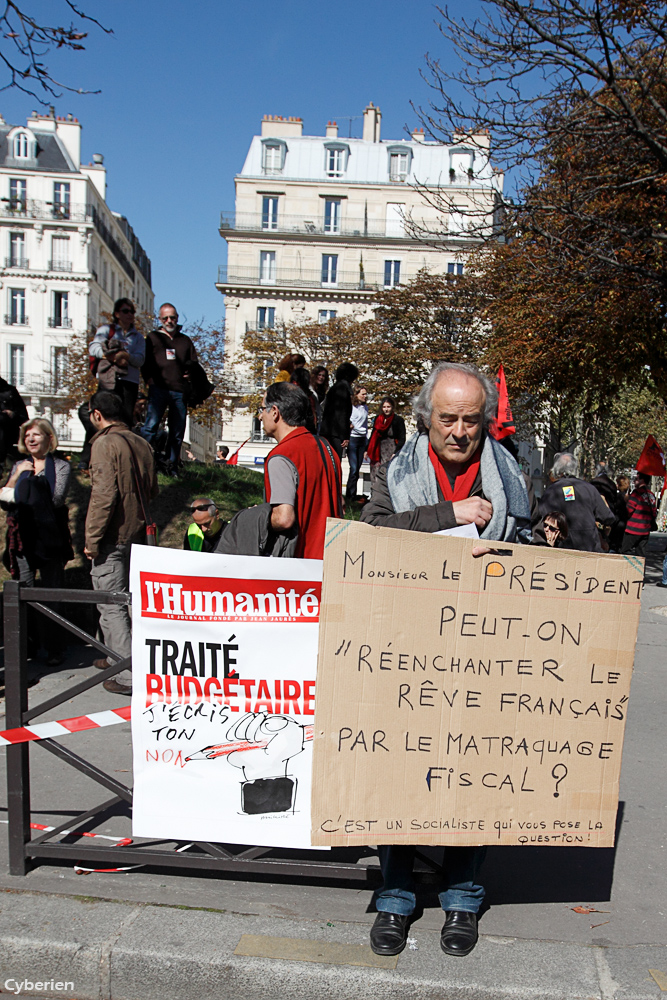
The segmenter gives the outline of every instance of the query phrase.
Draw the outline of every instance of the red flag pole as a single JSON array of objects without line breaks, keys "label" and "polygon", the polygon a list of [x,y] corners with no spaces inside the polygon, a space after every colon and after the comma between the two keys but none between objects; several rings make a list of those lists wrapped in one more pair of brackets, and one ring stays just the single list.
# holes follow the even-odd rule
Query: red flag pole
[{"label": "red flag pole", "polygon": [[511,409],[503,365],[501,364],[499,368],[496,381],[496,385],[498,392],[498,406],[497,417],[489,424],[489,432],[495,439],[499,441],[516,433],[516,430]]},{"label": "red flag pole", "polygon": [[226,464],[236,466],[238,465],[238,458],[240,451],[251,438],[247,438],[238,448],[228,460]]}]

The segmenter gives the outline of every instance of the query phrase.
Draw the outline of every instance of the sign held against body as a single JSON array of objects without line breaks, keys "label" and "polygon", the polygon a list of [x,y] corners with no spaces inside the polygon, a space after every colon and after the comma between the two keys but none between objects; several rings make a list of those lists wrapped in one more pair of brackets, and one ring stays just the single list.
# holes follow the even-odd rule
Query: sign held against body
[{"label": "sign held against body", "polygon": [[605,847],[613,845],[623,738],[640,608],[643,568],[641,559],[505,544],[494,554],[473,558],[474,541],[330,520],[327,531],[320,626],[313,772],[312,843],[322,845],[395,844],[543,844]]}]

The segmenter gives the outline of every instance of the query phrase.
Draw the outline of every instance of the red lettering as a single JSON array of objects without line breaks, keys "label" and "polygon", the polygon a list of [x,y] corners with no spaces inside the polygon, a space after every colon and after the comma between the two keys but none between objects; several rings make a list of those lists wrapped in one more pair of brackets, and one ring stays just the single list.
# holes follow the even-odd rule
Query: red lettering
[{"label": "red lettering", "polygon": [[275,681],[275,713],[280,715],[281,709],[280,701],[281,699],[281,682],[278,678]]},{"label": "red lettering", "polygon": [[303,715],[314,715],[314,706],[313,704],[315,695],[314,692],[316,682],[314,681],[305,681],[303,685]]},{"label": "red lettering", "polygon": [[148,761],[152,760],[157,762],[159,757],[159,751],[153,751],[146,749],[146,760]]},{"label": "red lettering", "polygon": [[202,689],[198,679],[188,676],[182,676],[183,690],[183,699],[186,704],[190,702],[190,689],[194,687],[195,697],[191,700],[197,703],[202,701]]},{"label": "red lettering", "polygon": [[263,705],[268,713],[273,713],[273,708],[271,700],[271,696],[269,690],[268,685],[266,680],[260,680],[258,685],[257,698],[253,711],[256,713],[262,710]]},{"label": "red lettering", "polygon": [[239,712],[239,706],[231,703],[231,697],[237,698],[238,693],[236,690],[232,691],[230,689],[232,684],[236,687],[239,683],[239,678],[224,678],[224,685],[225,705],[229,706],[232,711]]},{"label": "red lettering", "polygon": [[245,693],[245,699],[244,712],[251,712],[251,704],[250,700],[252,689],[256,682],[254,679],[250,678],[244,679],[239,677],[239,683],[244,687]]},{"label": "red lettering", "polygon": [[163,682],[162,678],[156,674],[148,674],[146,677],[146,707],[150,706],[155,699],[159,702],[164,701]]},{"label": "red lettering", "polygon": [[[222,702],[222,687],[219,680],[212,677],[207,679],[204,685],[204,699],[210,701],[216,700],[220,705]],[[213,688],[217,689],[212,692]]]},{"label": "red lettering", "polygon": [[299,697],[301,692],[301,688],[298,682],[290,680],[284,680],[283,685],[284,700],[283,709],[283,714],[290,714],[290,703],[293,707],[293,714],[297,715],[301,714],[298,702]]}]

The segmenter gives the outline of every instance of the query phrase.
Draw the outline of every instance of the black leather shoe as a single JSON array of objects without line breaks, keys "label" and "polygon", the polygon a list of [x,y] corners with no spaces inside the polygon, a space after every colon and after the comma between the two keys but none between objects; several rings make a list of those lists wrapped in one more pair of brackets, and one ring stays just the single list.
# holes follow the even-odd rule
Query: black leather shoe
[{"label": "black leather shoe", "polygon": [[104,689],[111,693],[125,695],[132,695],[132,687],[119,682],[114,678],[110,678],[103,682]]},{"label": "black leather shoe", "polygon": [[399,954],[406,947],[408,916],[386,912],[379,912],[370,933],[370,943],[372,951],[376,954],[390,956]]},{"label": "black leather shoe", "polygon": [[471,912],[454,910],[447,913],[441,934],[441,948],[447,954],[453,956],[466,956],[473,950],[478,940],[477,915]]}]

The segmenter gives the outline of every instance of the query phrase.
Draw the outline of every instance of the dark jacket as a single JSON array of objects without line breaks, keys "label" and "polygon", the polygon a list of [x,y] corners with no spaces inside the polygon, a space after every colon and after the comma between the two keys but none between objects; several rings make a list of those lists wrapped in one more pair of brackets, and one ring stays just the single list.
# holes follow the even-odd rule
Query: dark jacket
[{"label": "dark jacket", "polygon": [[[371,500],[362,508],[360,520],[372,525],[432,533],[457,526],[452,501],[445,501],[438,487],[440,502],[432,506],[421,506],[409,511],[395,513],[387,483],[387,465],[379,469],[373,489]],[[524,474],[531,510],[531,525],[534,529],[540,521],[540,515],[531,480]],[[481,473],[478,473],[470,493],[471,497],[478,496],[486,500],[482,487]]]},{"label": "dark jacket", "polygon": [[141,370],[146,383],[151,383],[160,388],[176,392],[187,392],[189,388],[188,380],[183,378],[190,366],[197,361],[196,349],[191,339],[181,332],[181,327],[177,327],[172,338],[159,329],[152,331],[146,336],[146,358]]},{"label": "dark jacket", "polygon": [[[16,387],[8,383],[5,379],[0,377],[0,413],[12,420],[16,429],[16,440],[18,440],[18,430],[21,424],[27,421],[29,418],[25,404]],[[11,417],[3,411],[10,411],[12,415]]]},{"label": "dark jacket", "polygon": [[298,530],[295,526],[291,532],[276,534],[271,527],[271,504],[265,503],[238,512],[232,519],[222,532],[215,550],[218,554],[233,555],[248,555],[282,557],[294,557],[298,541]]},{"label": "dark jacket", "polygon": [[[378,431],[379,440],[393,439],[395,443],[395,449],[394,454],[396,454],[402,449],[405,444],[406,438],[406,428],[404,419],[397,414],[395,412],[392,421],[388,428],[382,432]],[[373,426],[373,431],[375,427],[375,420]]]},{"label": "dark jacket", "polygon": [[352,410],[352,391],[348,382],[342,380],[337,382],[329,389],[323,405],[320,435],[330,440],[334,439],[343,440],[349,439],[351,434],[350,421]]},{"label": "dark jacket", "polygon": [[617,517],[605,503],[597,489],[591,484],[575,477],[566,477],[557,480],[548,487],[539,502],[539,509],[542,517],[556,510],[564,514],[568,523],[569,535],[564,547],[580,551],[603,552],[596,520],[605,525],[612,525]]}]

